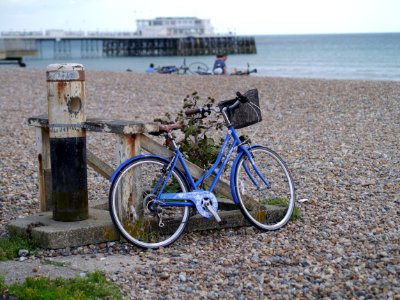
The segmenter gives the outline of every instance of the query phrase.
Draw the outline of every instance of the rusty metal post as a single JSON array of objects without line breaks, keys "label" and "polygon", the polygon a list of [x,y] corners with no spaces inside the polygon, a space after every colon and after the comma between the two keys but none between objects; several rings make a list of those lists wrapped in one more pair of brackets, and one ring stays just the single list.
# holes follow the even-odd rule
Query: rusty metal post
[{"label": "rusty metal post", "polygon": [[86,132],[83,125],[86,120],[85,109],[85,75],[83,66],[79,64],[52,64],[47,67],[48,105],[48,112],[50,136],[50,147],[52,178],[52,185],[53,219],[60,221],[80,221],[88,218],[88,200],[87,177],[86,148]]}]

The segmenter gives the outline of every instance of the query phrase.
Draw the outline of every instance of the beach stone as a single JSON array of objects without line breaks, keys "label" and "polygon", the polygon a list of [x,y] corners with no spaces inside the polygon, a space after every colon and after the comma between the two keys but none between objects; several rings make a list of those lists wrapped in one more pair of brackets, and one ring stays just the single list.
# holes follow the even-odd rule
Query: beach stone
[{"label": "beach stone", "polygon": [[179,275],[179,280],[182,282],[186,282],[187,280],[186,273],[185,272],[181,272]]},{"label": "beach stone", "polygon": [[19,251],[18,249],[18,256],[21,257],[27,257],[29,254],[29,250],[24,249],[20,249]]},{"label": "beach stone", "polygon": [[[86,70],[86,109],[88,117],[109,118],[150,122],[167,112],[174,116],[181,110],[184,97],[196,90],[200,96],[211,96],[218,101],[232,98],[235,92],[256,87],[259,91],[263,122],[241,129],[239,133],[249,135],[253,142],[267,145],[285,160],[295,183],[297,199],[310,199],[296,204],[302,216],[301,220],[291,221],[282,229],[272,232],[262,232],[251,227],[185,233],[171,246],[158,250],[144,251],[122,241],[54,250],[40,249],[34,257],[20,256],[15,263],[22,265],[37,258],[72,259],[98,263],[109,280],[119,283],[125,299],[199,299],[203,298],[228,299],[313,299],[317,298],[328,299],[396,299],[400,292],[398,239],[400,235],[398,223],[399,212],[400,134],[399,117],[400,83],[385,81],[356,81],[278,78],[249,76],[175,76]],[[1,66],[0,79],[0,118],[4,120],[0,136],[0,237],[8,236],[6,225],[9,220],[39,212],[39,201],[37,171],[37,158],[34,129],[26,125],[25,118],[47,112],[47,93],[44,70]],[[87,133],[88,148],[115,168],[117,164],[115,157],[116,138],[112,134]],[[108,200],[109,182],[88,167],[89,206]],[[115,264],[110,262],[111,257],[120,260]],[[162,138],[152,137],[162,143]],[[215,134],[210,129],[208,135]]]}]

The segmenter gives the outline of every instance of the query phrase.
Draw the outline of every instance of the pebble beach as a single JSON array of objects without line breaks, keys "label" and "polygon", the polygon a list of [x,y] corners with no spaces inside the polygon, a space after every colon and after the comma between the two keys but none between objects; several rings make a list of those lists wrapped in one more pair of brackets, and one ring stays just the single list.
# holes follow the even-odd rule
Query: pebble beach
[{"label": "pebble beach", "polygon": [[[150,122],[168,112],[173,116],[181,109],[184,98],[196,90],[202,98],[212,97],[218,100],[232,99],[236,92],[258,88],[263,121],[239,131],[252,137],[253,141],[267,146],[280,154],[287,164],[295,183],[297,203],[302,217],[276,232],[260,232],[250,227],[186,233],[167,249],[143,251],[128,244],[116,242],[57,250],[41,249],[31,260],[54,256],[89,257],[96,259],[119,254],[132,258],[132,263],[121,263],[119,269],[106,272],[107,278],[121,285],[125,299],[400,299],[400,82],[301,79],[241,76],[215,77],[211,76],[147,74],[128,72],[86,71],[86,113],[88,117],[131,120]],[[0,116],[2,123],[0,133],[0,236],[7,236],[6,224],[11,220],[39,212],[39,203],[35,130],[27,125],[27,117],[47,113],[47,90],[45,70],[0,66]],[[111,134],[88,133],[88,148],[115,168],[115,139]],[[88,172],[89,206],[105,202],[108,196],[109,182],[89,168]]]}]

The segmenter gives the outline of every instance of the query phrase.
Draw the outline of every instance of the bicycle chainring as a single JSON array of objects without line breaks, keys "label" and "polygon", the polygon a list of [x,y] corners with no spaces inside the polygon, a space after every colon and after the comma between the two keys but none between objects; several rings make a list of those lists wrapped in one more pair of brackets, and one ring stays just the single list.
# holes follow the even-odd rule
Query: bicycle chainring
[{"label": "bicycle chainring", "polygon": [[210,192],[205,191],[201,193],[201,197],[196,197],[196,208],[199,214],[206,218],[210,218],[213,217],[213,216],[207,208],[205,203],[209,202],[215,212],[218,210],[218,202],[214,194]]}]

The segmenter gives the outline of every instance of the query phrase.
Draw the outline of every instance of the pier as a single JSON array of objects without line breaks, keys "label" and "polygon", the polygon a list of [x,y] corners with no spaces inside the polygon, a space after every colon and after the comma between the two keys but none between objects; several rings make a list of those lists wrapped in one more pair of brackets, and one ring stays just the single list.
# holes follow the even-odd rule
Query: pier
[{"label": "pier", "polygon": [[14,62],[18,63],[21,67],[26,66],[23,62],[23,56],[34,56],[38,54],[36,47],[35,41],[30,39],[10,38],[0,38],[0,60],[7,62]]},{"label": "pier", "polygon": [[31,36],[12,37],[14,38],[5,37],[3,42],[8,43],[11,39],[18,43],[31,45],[30,52],[20,56],[35,55],[41,58],[45,58],[49,59],[58,58],[66,59],[71,58],[119,57],[140,56],[181,56],[214,55],[219,53],[234,54],[257,54],[255,38],[250,36],[217,36],[170,37],[116,36],[73,36],[57,37],[39,36],[35,37]]},{"label": "pier", "polygon": [[226,36],[228,37],[213,36],[215,37],[190,37],[168,38],[147,38],[125,39],[109,39],[103,40],[103,53],[107,56],[182,56],[213,55],[218,53],[237,54],[252,54],[256,53],[256,47],[254,38],[248,37]]}]

